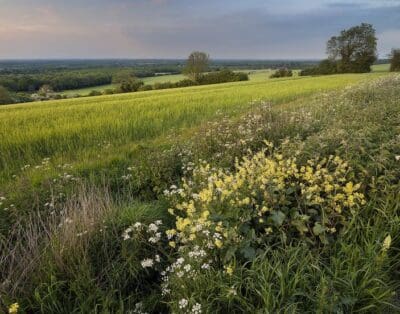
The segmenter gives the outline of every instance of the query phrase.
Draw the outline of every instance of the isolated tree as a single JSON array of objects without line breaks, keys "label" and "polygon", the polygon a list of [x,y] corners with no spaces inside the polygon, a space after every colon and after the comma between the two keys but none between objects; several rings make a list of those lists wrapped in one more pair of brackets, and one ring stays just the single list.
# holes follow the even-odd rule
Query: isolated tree
[{"label": "isolated tree", "polygon": [[51,86],[47,84],[44,85],[39,89],[38,94],[41,96],[46,97],[50,94],[54,92]]},{"label": "isolated tree", "polygon": [[184,75],[185,73],[188,77],[188,78],[194,81],[198,81],[202,73],[206,72],[208,68],[209,62],[209,56],[207,53],[198,51],[193,51],[189,56],[187,60],[186,65],[184,69]]},{"label": "isolated tree", "polygon": [[400,49],[392,49],[391,55],[390,58],[390,71],[400,71]]},{"label": "isolated tree", "polygon": [[9,104],[13,103],[13,100],[10,95],[7,89],[4,87],[0,85],[0,105]]},{"label": "isolated tree", "polygon": [[371,24],[362,23],[361,25],[352,27],[349,29],[341,31],[340,36],[333,36],[327,43],[327,51],[329,58],[332,62],[337,62],[338,72],[346,73],[347,72],[370,72],[370,66],[377,60],[377,39],[375,35],[375,30]]}]

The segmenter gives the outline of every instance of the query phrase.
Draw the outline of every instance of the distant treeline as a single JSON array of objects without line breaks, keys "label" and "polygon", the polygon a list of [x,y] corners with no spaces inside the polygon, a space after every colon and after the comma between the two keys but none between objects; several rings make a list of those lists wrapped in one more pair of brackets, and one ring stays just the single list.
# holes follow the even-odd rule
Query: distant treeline
[{"label": "distant treeline", "polygon": [[28,70],[16,69],[9,69],[0,71],[0,86],[3,86],[12,92],[34,92],[40,89],[44,85],[49,85],[54,91],[58,91],[83,88],[109,84],[112,82],[114,76],[122,72],[133,71],[136,77],[149,77],[157,75],[161,73],[176,74],[181,72],[178,69],[169,67],[162,67],[158,68],[140,69],[131,68],[127,69],[123,68],[99,68],[76,70],[64,69],[41,71],[36,69],[30,74]]},{"label": "distant treeline", "polygon": [[129,92],[143,91],[165,89],[184,87],[194,86],[201,85],[216,84],[230,82],[246,81],[250,79],[247,74],[242,72],[234,72],[228,69],[224,69],[224,70],[202,74],[199,77],[196,81],[189,79],[184,79],[177,82],[164,82],[154,83],[153,85],[145,84],[141,81],[133,78],[122,79],[119,83],[121,84],[115,89],[107,89],[102,93],[98,91],[92,91],[88,96],[94,96],[104,94],[124,93]]},{"label": "distant treeline", "polygon": [[[126,71],[132,72],[136,78],[151,77],[166,74],[177,74],[181,73],[185,65],[185,60],[180,60],[46,60],[4,61],[0,61],[0,86],[3,86],[11,92],[18,92],[33,93],[37,91],[44,85],[49,85],[55,91],[59,91],[91,87],[113,83],[113,78],[120,73]],[[292,69],[305,68],[311,65],[315,65],[317,61],[264,60],[263,60],[213,60],[209,66],[209,71],[218,71],[222,69],[240,69],[287,68]]]}]

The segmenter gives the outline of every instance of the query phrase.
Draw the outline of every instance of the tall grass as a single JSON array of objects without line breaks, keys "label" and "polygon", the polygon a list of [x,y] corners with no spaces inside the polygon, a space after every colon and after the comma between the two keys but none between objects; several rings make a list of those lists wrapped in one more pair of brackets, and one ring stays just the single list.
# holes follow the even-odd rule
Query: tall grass
[{"label": "tall grass", "polygon": [[27,164],[35,164],[48,157],[65,161],[76,161],[92,158],[105,151],[104,146],[110,143],[114,151],[124,144],[138,143],[164,135],[172,130],[191,127],[212,118],[218,110],[230,115],[250,108],[252,100],[265,99],[279,104],[314,92],[342,87],[375,76],[371,75],[349,75],[312,78],[299,78],[295,80],[281,80],[265,82],[251,82],[223,84],[180,89],[147,92],[131,94],[94,97],[82,99],[65,100],[40,103],[6,106],[0,108],[0,177],[9,176],[18,172],[19,168]]}]

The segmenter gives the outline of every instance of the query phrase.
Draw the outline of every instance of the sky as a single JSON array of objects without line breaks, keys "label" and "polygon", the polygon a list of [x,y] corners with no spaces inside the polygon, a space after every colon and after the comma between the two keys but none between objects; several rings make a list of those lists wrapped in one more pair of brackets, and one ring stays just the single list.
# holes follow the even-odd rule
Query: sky
[{"label": "sky", "polygon": [[212,58],[247,59],[317,59],[325,57],[326,41],[341,30],[365,22],[373,24],[377,32],[379,57],[384,58],[393,47],[400,47],[400,0],[195,0],[9,0],[0,0],[0,59],[75,58],[183,58],[194,50],[207,51]]}]

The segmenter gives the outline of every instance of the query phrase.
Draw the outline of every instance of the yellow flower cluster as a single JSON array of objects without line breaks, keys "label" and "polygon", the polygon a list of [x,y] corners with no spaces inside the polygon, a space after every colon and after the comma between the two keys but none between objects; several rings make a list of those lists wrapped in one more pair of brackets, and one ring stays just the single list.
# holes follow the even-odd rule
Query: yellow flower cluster
[{"label": "yellow flower cluster", "polygon": [[8,310],[9,314],[14,314],[18,313],[19,305],[18,303],[14,303],[10,305]]},{"label": "yellow flower cluster", "polygon": [[172,234],[182,244],[193,242],[204,247],[221,249],[227,246],[227,241],[231,245],[247,238],[246,232],[255,232],[259,237],[272,236],[278,229],[292,236],[322,237],[326,234],[332,234],[345,224],[358,206],[365,203],[364,196],[359,190],[361,185],[348,180],[350,170],[348,164],[337,156],[329,156],[329,158],[308,160],[304,165],[299,165],[296,156],[286,157],[280,152],[273,152],[272,144],[266,143],[270,148],[236,162],[235,171],[231,172],[211,168],[210,164],[204,163],[194,170],[192,179],[183,181],[181,197],[171,211],[176,217],[176,229],[168,231],[171,238]]}]

